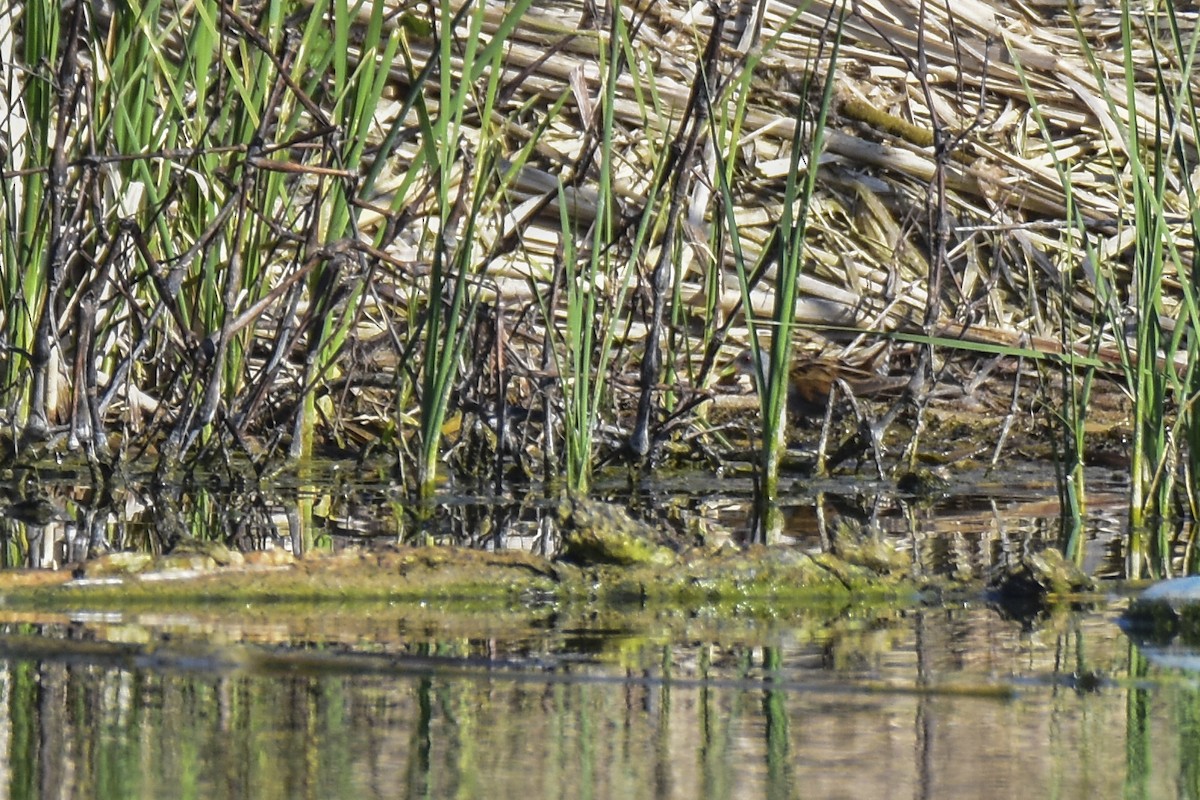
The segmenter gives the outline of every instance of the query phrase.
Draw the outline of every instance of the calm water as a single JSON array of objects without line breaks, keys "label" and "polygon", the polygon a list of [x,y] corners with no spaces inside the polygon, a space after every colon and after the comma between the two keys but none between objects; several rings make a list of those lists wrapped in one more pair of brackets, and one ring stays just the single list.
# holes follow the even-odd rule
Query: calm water
[{"label": "calm water", "polygon": [[342,648],[195,649],[178,621],[124,620],[120,629],[147,631],[155,646],[100,653],[46,653],[33,644],[49,637],[92,643],[117,627],[87,623],[8,624],[0,664],[0,788],[7,797],[492,797],[496,798],[989,797],[1194,797],[1200,795],[1200,683],[1194,676],[1149,665],[1115,627],[1112,607],[1060,615],[1031,631],[982,605],[856,617],[852,611],[825,628],[786,624],[766,626],[767,645],[656,641],[654,631],[624,632],[616,645],[600,630],[546,630],[515,643],[411,631],[403,616],[372,621],[393,631],[385,649],[347,659]]},{"label": "calm water", "polygon": [[[537,608],[522,614],[446,614],[417,606],[270,608],[142,614],[95,613],[84,607],[39,615],[0,610],[0,797],[207,798],[725,798],[1200,797],[1200,676],[1148,660],[1115,624],[1129,597],[1115,593],[1108,600],[1034,619],[1011,620],[980,598],[897,608],[802,608],[765,620],[680,611],[615,615],[584,608]],[[1045,488],[1008,477],[1000,494],[981,484],[921,508],[878,496],[825,494],[795,500],[781,546],[817,547],[835,536],[835,520],[851,520],[904,544],[927,569],[985,574],[1006,560],[1057,535]],[[385,490],[370,487],[334,496],[247,502],[186,501],[172,509],[141,502],[102,519],[69,509],[65,521],[5,528],[7,563],[48,566],[80,558],[79,550],[134,548],[146,534],[146,518],[172,514],[196,531],[189,508],[235,543],[293,548],[345,546],[354,502],[372,530],[390,519]],[[1100,575],[1120,570],[1119,512],[1096,500],[1088,529],[1087,568]],[[709,492],[673,512],[734,538],[744,512],[737,497]],[[509,529],[492,531],[482,544],[538,547],[536,515],[509,508]],[[463,530],[478,529],[478,520],[446,513]]]}]

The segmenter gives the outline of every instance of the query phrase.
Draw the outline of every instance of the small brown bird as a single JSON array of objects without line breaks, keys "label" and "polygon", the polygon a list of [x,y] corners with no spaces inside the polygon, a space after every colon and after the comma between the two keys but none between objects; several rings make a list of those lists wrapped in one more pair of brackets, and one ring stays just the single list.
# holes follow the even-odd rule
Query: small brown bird
[{"label": "small brown bird", "polygon": [[[800,357],[795,359],[789,372],[788,401],[789,414],[796,420],[818,418],[825,414],[835,385],[854,398],[869,398],[898,391],[909,382],[909,378],[902,376],[884,376],[829,358]],[[746,349],[733,361],[738,374],[754,376],[752,350]],[[760,357],[763,361],[763,378],[768,377],[767,350],[760,350]]]}]

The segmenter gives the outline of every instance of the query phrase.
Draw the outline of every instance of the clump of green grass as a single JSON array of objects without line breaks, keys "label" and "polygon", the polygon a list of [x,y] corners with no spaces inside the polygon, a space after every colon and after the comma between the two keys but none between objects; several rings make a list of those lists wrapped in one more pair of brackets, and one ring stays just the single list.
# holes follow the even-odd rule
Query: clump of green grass
[{"label": "clump of green grass", "polygon": [[[1131,241],[1128,279],[1101,252],[1101,237],[1076,203],[1072,167],[1059,154],[1043,117],[1038,117],[1041,132],[1063,186],[1072,241],[1078,243],[1069,253],[1093,282],[1097,302],[1086,326],[1113,331],[1124,383],[1132,399],[1129,528],[1126,568],[1130,577],[1163,576],[1173,573],[1171,535],[1179,494],[1191,499],[1190,479],[1200,454],[1190,433],[1200,421],[1195,418],[1197,344],[1187,332],[1195,328],[1198,313],[1194,284],[1198,209],[1194,188],[1184,179],[1190,251],[1187,255],[1177,244],[1178,227],[1173,218],[1173,175],[1190,174],[1196,143],[1186,141],[1196,122],[1191,89],[1196,40],[1183,40],[1173,7],[1163,11],[1166,35],[1156,25],[1140,27],[1155,54],[1153,108],[1147,109],[1138,96],[1140,72],[1133,55],[1142,42],[1134,36],[1135,21],[1128,3],[1120,4],[1122,82],[1109,81],[1100,54],[1092,47],[1084,22],[1074,16],[1077,38],[1092,70],[1101,105],[1095,112],[1115,122],[1101,127],[1115,185],[1127,188],[1117,222],[1117,237]],[[1064,512],[1077,533],[1083,514],[1083,467],[1088,399],[1097,361],[1069,356],[1061,361],[1064,393],[1059,404],[1063,433]],[[1072,324],[1063,327],[1064,351],[1075,355]],[[1065,318],[1070,318],[1073,299],[1065,290],[1059,301]],[[1068,551],[1079,552],[1077,535],[1068,538]],[[1025,85],[1035,111],[1039,110],[1029,81]],[[1176,282],[1178,297],[1168,297],[1167,287]],[[1079,381],[1079,360],[1086,362]]]}]

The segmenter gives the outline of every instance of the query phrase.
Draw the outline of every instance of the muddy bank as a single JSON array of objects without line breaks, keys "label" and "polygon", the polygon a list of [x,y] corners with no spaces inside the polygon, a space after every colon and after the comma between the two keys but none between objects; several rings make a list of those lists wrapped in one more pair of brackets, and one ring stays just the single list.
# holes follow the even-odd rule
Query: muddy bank
[{"label": "muddy bank", "polygon": [[694,547],[632,517],[616,505],[564,495],[557,512],[562,546],[553,559],[521,550],[492,551],[448,546],[349,548],[336,553],[315,552],[298,559],[282,548],[242,553],[215,542],[186,541],[167,554],[116,552],[84,563],[72,571],[0,571],[0,600],[6,608],[73,608],[138,610],[217,605],[391,602],[460,610],[534,609],[551,605],[621,608],[659,608],[685,612],[775,615],[786,609],[821,602],[916,602],[950,592],[983,593],[1041,606],[1060,596],[1093,589],[1093,582],[1052,549],[1030,554],[987,585],[969,578],[929,575],[914,567],[910,553],[886,539],[844,537],[834,550],[822,551],[792,547]]},{"label": "muddy bank", "polygon": [[519,551],[489,552],[456,547],[432,546],[376,552],[350,549],[337,554],[314,553],[298,560],[285,553],[235,555],[225,564],[209,553],[157,557],[119,553],[90,562],[74,576],[62,572],[8,571],[0,573],[0,597],[7,608],[85,605],[91,608],[142,609],[196,603],[304,603],[386,601],[435,604],[456,608],[540,605],[548,602],[582,600],[613,605],[656,603],[693,607],[712,604],[760,604],[856,596],[914,596],[930,585],[901,573],[884,572],[829,554],[812,555],[775,548],[695,554],[670,565],[576,565]]}]

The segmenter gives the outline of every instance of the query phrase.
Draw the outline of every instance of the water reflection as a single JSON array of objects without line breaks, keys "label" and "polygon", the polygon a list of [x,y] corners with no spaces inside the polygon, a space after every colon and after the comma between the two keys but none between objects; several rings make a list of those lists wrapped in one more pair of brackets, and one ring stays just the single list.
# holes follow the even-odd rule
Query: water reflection
[{"label": "water reflection", "polygon": [[[778,625],[764,644],[681,641],[630,643],[593,659],[571,651],[572,631],[546,632],[511,643],[431,633],[380,653],[321,647],[255,647],[251,651],[191,650],[177,637],[161,635],[148,647],[102,650],[84,625],[10,625],[0,641],[0,786],[6,796],[197,797],[623,797],[638,798],[1055,796],[1060,798],[1197,796],[1200,690],[1194,681],[1164,680],[1117,634],[1108,608],[1057,616],[1031,632],[983,607],[915,610],[892,620],[881,635],[819,637]],[[23,649],[22,642],[60,640],[62,651]]]},{"label": "water reflection", "polygon": [[[0,499],[0,567],[67,568],[112,551],[171,552],[180,542],[195,539],[217,541],[241,551],[283,549],[298,555],[311,550],[432,542],[490,549],[521,549],[552,556],[556,549],[556,499],[535,486],[519,497],[446,493],[429,505],[413,504],[390,481],[332,471],[305,483],[296,477],[267,486],[218,483],[163,488],[131,483],[100,497],[68,480],[44,485],[37,514],[27,514]],[[902,549],[911,549],[916,566],[928,572],[986,579],[995,566],[1059,541],[1060,529],[1053,474],[1042,466],[1009,471],[1004,482],[980,475],[964,475],[942,496],[920,500],[900,494],[891,484],[842,479],[818,483],[798,480],[784,488],[781,508],[784,525],[771,544],[828,550],[846,535],[885,537]],[[750,529],[752,480],[729,477],[715,483],[710,474],[697,472],[671,481],[657,481],[641,489],[632,501],[627,481],[596,487],[596,497],[632,507],[635,513],[680,541],[714,546],[744,541]],[[1119,575],[1123,568],[1122,536],[1127,515],[1126,488],[1107,473],[1095,472],[1085,526],[1085,571],[1104,577]]]},{"label": "water reflection", "polygon": [[[625,608],[621,613],[539,605],[452,621],[434,611],[381,605],[347,610],[328,604],[280,609],[174,609],[170,614],[0,612],[0,796],[239,797],[741,798],[746,797],[1200,797],[1200,682],[1142,657],[1113,623],[1118,609],[1094,606],[1012,621],[977,599],[945,606],[791,608],[766,619]],[[53,496],[53,513],[0,517],[0,560],[4,565],[64,569],[108,550],[166,551],[183,538],[214,540],[245,550],[306,550],[433,540],[491,548],[553,549],[550,499],[447,497],[437,508],[413,509],[384,484],[332,482],[322,484],[157,493],[128,488],[104,504],[70,489]],[[1009,477],[1003,486],[974,485],[924,504],[870,487],[796,487],[778,545],[834,549],[847,537],[887,537],[927,572],[980,577],[1058,538],[1057,505],[1046,502],[1047,484]],[[740,536],[748,510],[747,487],[709,481],[694,490],[671,485],[641,499],[657,523],[693,531],[710,544]],[[1094,575],[1119,574],[1124,501],[1096,493],[1085,533],[1085,568]]]}]

